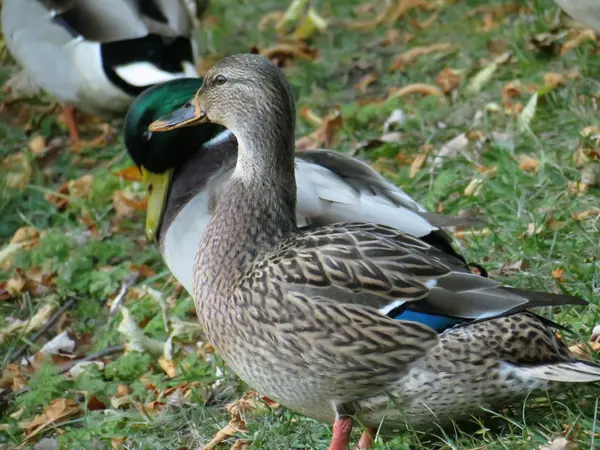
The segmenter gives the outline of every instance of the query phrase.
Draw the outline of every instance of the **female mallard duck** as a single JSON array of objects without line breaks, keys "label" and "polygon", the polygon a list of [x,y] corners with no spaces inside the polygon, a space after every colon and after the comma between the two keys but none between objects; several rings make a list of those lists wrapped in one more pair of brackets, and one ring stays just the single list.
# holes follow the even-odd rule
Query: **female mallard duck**
[{"label": "female mallard duck", "polygon": [[[232,133],[219,125],[207,124],[196,127],[179,128],[167,133],[149,133],[146,128],[155,120],[183,106],[203,84],[199,78],[182,78],[157,85],[145,91],[131,105],[125,119],[124,138],[127,150],[135,163],[141,169],[149,191],[149,197],[146,221],[146,233],[149,240],[158,242],[162,256],[172,273],[191,294],[196,246],[189,243],[198,243],[211,217],[216,201],[233,172],[237,155],[237,143]],[[321,225],[344,221],[358,220],[385,224],[418,237],[446,252],[458,256],[453,248],[450,236],[437,227],[457,224],[468,220],[439,216],[427,212],[400,189],[385,180],[366,164],[338,153],[320,150],[296,153],[296,169],[297,197],[296,217],[298,226]]]},{"label": "female mallard duck", "polygon": [[[238,145],[236,166],[198,245],[193,284],[196,308],[202,326],[216,350],[240,377],[259,392],[304,415],[334,422],[331,450],[346,449],[354,419],[367,427],[411,425],[425,427],[479,413],[478,405],[493,407],[568,383],[600,380],[600,365],[576,359],[539,318],[525,311],[528,295],[536,299],[544,295],[507,288],[465,270],[464,262],[406,233],[387,226],[368,223],[340,223],[299,231],[296,222],[296,190],[294,148],[295,106],[289,85],[279,68],[258,55],[236,55],[221,60],[209,72],[192,102],[148,127],[152,133],[207,122],[223,125],[235,135]],[[417,315],[411,321],[393,320],[407,310],[451,318],[464,323],[441,332],[420,323]],[[580,299],[552,295],[555,303],[584,304]],[[369,446],[368,432],[361,441],[363,448]]]},{"label": "female mallard duck", "polygon": [[[193,27],[190,9],[183,0],[4,0],[2,7],[2,27],[8,48],[35,85],[45,90],[64,105],[65,118],[74,147],[78,147],[80,143],[73,113],[73,106],[89,113],[108,115],[124,113],[134,97],[151,85],[168,80],[197,74],[194,67],[195,45],[191,37]],[[198,13],[203,12],[206,1],[196,0]]]},{"label": "female mallard duck", "polygon": [[580,22],[593,30],[600,35],[600,2],[597,0],[555,0],[555,2],[561,9],[575,20]]}]

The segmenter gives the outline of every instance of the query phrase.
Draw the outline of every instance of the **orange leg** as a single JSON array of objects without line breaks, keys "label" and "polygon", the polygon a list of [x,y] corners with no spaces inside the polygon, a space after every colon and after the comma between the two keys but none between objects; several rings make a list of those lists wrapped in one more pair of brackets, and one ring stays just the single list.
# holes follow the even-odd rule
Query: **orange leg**
[{"label": "orange leg", "polygon": [[333,435],[329,450],[347,450],[353,425],[353,421],[351,417],[337,417],[333,425]]},{"label": "orange leg", "polygon": [[71,148],[78,153],[81,149],[81,142],[76,124],[75,113],[73,106],[64,104],[63,107],[63,111],[64,119],[68,129],[71,142]]},{"label": "orange leg", "polygon": [[376,433],[376,429],[368,427],[364,430],[359,441],[358,446],[357,444],[356,450],[369,449],[372,447],[373,439]]}]

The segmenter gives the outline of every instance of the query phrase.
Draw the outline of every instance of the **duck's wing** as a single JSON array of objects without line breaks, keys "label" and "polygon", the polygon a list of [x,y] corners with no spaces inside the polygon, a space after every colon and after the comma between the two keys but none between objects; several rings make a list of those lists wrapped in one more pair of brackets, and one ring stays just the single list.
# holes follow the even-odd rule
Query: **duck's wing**
[{"label": "duck's wing", "polygon": [[337,152],[321,150],[297,152],[296,157],[296,176],[298,193],[297,210],[298,224],[321,226],[337,222],[357,221],[387,225],[421,238],[430,239],[430,243],[438,242],[447,251],[456,255],[451,246],[452,239],[441,227],[476,224],[478,220],[438,215],[427,211],[400,188],[390,183],[365,163]]},{"label": "duck's wing", "polygon": [[406,319],[431,325],[414,317],[402,316],[410,312],[439,317],[451,317],[463,322],[511,314],[532,307],[569,304],[586,304],[583,300],[568,295],[533,292],[506,287],[495,281],[472,274],[466,270],[462,261],[408,234],[386,226],[360,223],[341,223],[298,234],[283,241],[277,250],[258,261],[253,268],[257,280],[279,280],[288,292],[301,294],[327,302],[358,306],[373,309],[397,319]]}]

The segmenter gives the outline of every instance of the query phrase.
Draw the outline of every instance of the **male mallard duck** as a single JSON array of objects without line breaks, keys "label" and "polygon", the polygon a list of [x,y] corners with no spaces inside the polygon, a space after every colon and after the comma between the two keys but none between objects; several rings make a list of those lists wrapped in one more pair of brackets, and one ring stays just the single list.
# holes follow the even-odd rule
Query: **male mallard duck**
[{"label": "male mallard duck", "polygon": [[[80,141],[73,114],[73,105],[89,113],[106,115],[124,113],[134,97],[151,85],[175,78],[196,75],[194,66],[195,44],[192,38],[192,18],[184,0],[4,0],[2,7],[2,27],[8,48],[36,85],[45,90],[64,105],[65,118],[73,145],[78,148]],[[198,13],[203,12],[206,1],[198,0]]]},{"label": "male mallard duck", "polygon": [[[206,124],[201,126],[176,129],[168,133],[149,133],[146,128],[155,120],[183,106],[203,84],[199,78],[182,78],[157,85],[145,91],[131,105],[125,119],[124,136],[126,147],[133,160],[141,169],[149,191],[149,198],[146,222],[146,233],[149,240],[158,242],[162,256],[172,273],[191,294],[196,247],[211,217],[217,200],[233,172],[237,155],[237,142],[231,132],[218,125]],[[297,221],[298,226],[329,224],[342,221],[359,220],[385,224],[406,232],[456,256],[450,236],[437,227],[457,224],[468,220],[440,216],[427,212],[399,188],[388,182],[366,164],[336,152],[319,150],[296,153]]]},{"label": "male mallard duck", "polygon": [[600,36],[600,2],[597,0],[555,0],[555,3],[566,13],[574,19],[595,31]]},{"label": "male mallard duck", "polygon": [[[195,264],[193,286],[197,314],[208,338],[229,366],[251,387],[289,408],[313,418],[335,422],[330,450],[346,450],[354,419],[368,427],[410,425],[430,428],[432,421],[444,422],[480,412],[478,405],[495,407],[566,383],[600,381],[600,365],[576,359],[539,317],[525,311],[528,299],[546,298],[547,304],[586,303],[574,297],[528,292],[504,287],[491,280],[467,272],[463,261],[393,227],[368,223],[338,223],[300,231],[296,223],[296,190],[294,148],[295,108],[290,88],[282,72],[268,60],[254,54],[225,57],[210,70],[192,102],[148,127],[152,133],[208,122],[225,126],[238,140],[237,164],[200,241]],[[418,314],[408,320],[395,320],[408,310],[425,315],[448,317],[463,323],[451,328],[433,329],[420,323]],[[369,447],[368,432],[359,444]]]}]

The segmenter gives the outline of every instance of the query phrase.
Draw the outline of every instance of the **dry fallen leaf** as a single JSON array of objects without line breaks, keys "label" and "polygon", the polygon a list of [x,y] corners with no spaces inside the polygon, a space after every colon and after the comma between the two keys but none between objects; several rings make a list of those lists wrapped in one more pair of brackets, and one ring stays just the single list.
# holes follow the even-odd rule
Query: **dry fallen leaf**
[{"label": "dry fallen leaf", "polygon": [[38,246],[41,235],[39,231],[32,227],[28,226],[17,229],[9,243],[0,250],[0,270],[8,272],[12,266],[13,256],[18,250],[23,249],[32,248]]},{"label": "dry fallen leaf", "polygon": [[147,199],[143,193],[136,193],[126,190],[122,191],[115,191],[113,194],[112,200],[115,211],[118,218],[131,218],[135,216],[137,212],[146,210],[147,206]]},{"label": "dry fallen leaf", "polygon": [[249,441],[243,440],[237,440],[234,444],[230,449],[231,450],[244,450],[250,443]]},{"label": "dry fallen leaf", "polygon": [[521,259],[514,262],[506,263],[501,267],[500,271],[499,271],[501,275],[508,275],[520,272],[528,268],[530,264],[525,260]]},{"label": "dry fallen leaf", "polygon": [[23,388],[27,386],[27,379],[24,373],[25,368],[19,364],[12,363],[8,363],[3,371],[2,376],[0,379],[0,388],[7,388],[14,392],[18,391]]},{"label": "dry fallen leaf", "polygon": [[583,29],[579,30],[575,30],[569,34],[569,38],[567,42],[563,44],[560,50],[560,55],[564,55],[571,50],[581,46],[584,42],[589,40],[596,41],[596,33],[591,29]]},{"label": "dry fallen leaf", "polygon": [[406,66],[412,63],[422,56],[428,55],[432,53],[440,53],[447,54],[458,49],[454,44],[442,42],[426,46],[415,47],[396,57],[392,62],[388,70],[393,71],[404,70]]},{"label": "dry fallen leaf", "polygon": [[590,218],[596,218],[600,217],[600,209],[591,209],[593,210],[588,210],[578,213],[573,214],[573,219],[577,221],[581,221]]},{"label": "dry fallen leaf", "polygon": [[418,153],[412,163],[410,169],[409,178],[414,178],[422,167],[423,167],[429,154],[433,150],[434,146],[430,144],[424,144],[420,149]]},{"label": "dry fallen leaf", "polygon": [[116,177],[119,177],[127,181],[136,181],[138,182],[143,180],[142,174],[140,170],[137,166],[133,165],[133,166],[128,167],[117,172],[113,173]]},{"label": "dry fallen leaf", "polygon": [[519,163],[518,167],[522,170],[528,172],[538,172],[540,165],[540,160],[531,156],[527,155],[519,155],[518,160],[519,158]]},{"label": "dry fallen leaf", "polygon": [[87,174],[79,178],[63,183],[55,193],[47,193],[43,196],[48,202],[53,204],[60,210],[65,209],[73,199],[80,198],[80,199],[87,198],[90,192],[94,178],[93,174]]},{"label": "dry fallen leaf", "polygon": [[296,142],[296,147],[300,150],[313,150],[319,148],[330,148],[334,142],[337,132],[342,128],[343,120],[340,107],[337,106],[332,110],[322,119],[319,128],[309,135],[298,139]]},{"label": "dry fallen leaf", "polygon": [[318,53],[316,49],[310,48],[307,44],[300,42],[295,43],[280,43],[268,48],[260,50],[253,51],[267,58],[280,67],[286,67],[293,59],[314,60],[318,57]]},{"label": "dry fallen leaf", "polygon": [[557,268],[553,270],[551,274],[553,278],[559,282],[559,283],[563,283],[565,280],[565,274],[564,269],[560,268]]},{"label": "dry fallen leaf", "polygon": [[443,97],[443,93],[437,86],[429,84],[419,83],[415,83],[399,88],[388,88],[388,99],[402,97],[406,95],[413,94],[420,94],[424,96],[436,96]]},{"label": "dry fallen leaf", "polygon": [[367,88],[376,82],[378,78],[374,73],[369,73],[365,75],[355,84],[354,88],[360,92],[366,92]]},{"label": "dry fallen leaf", "polygon": [[49,293],[52,289],[51,288],[54,284],[52,273],[44,272],[41,267],[35,266],[26,270],[17,268],[14,275],[7,281],[6,288],[11,295],[16,296],[26,292],[35,295],[40,295]]},{"label": "dry fallen leaf", "polygon": [[0,342],[3,342],[5,336],[7,336],[17,332],[21,332],[26,333],[38,329],[46,323],[57,306],[55,301],[49,301],[41,307],[40,307],[31,319],[17,319],[10,321],[8,325],[2,329],[0,329]]},{"label": "dry fallen leaf", "polygon": [[579,446],[575,443],[570,441],[563,437],[559,437],[548,443],[550,444],[540,446],[540,450],[579,450]]},{"label": "dry fallen leaf", "polygon": [[77,402],[71,399],[60,398],[52,401],[49,406],[45,407],[43,413],[36,416],[34,419],[20,422],[19,427],[26,430],[26,442],[32,438],[48,427],[55,426],[64,420],[80,414],[82,411]]},{"label": "dry fallen leaf", "polygon": [[0,164],[0,170],[3,176],[3,181],[7,187],[14,189],[22,189],[30,183],[33,172],[31,161],[27,155],[23,153],[18,153],[4,158]]},{"label": "dry fallen leaf", "polygon": [[462,82],[463,76],[462,72],[448,67],[446,67],[440,72],[439,72],[434,81],[442,88],[443,92],[447,95],[458,88]]},{"label": "dry fallen leaf", "polygon": [[158,362],[160,366],[167,375],[169,379],[175,377],[176,373],[177,366],[175,362],[171,359],[167,359],[163,356],[164,357],[159,358]]}]

